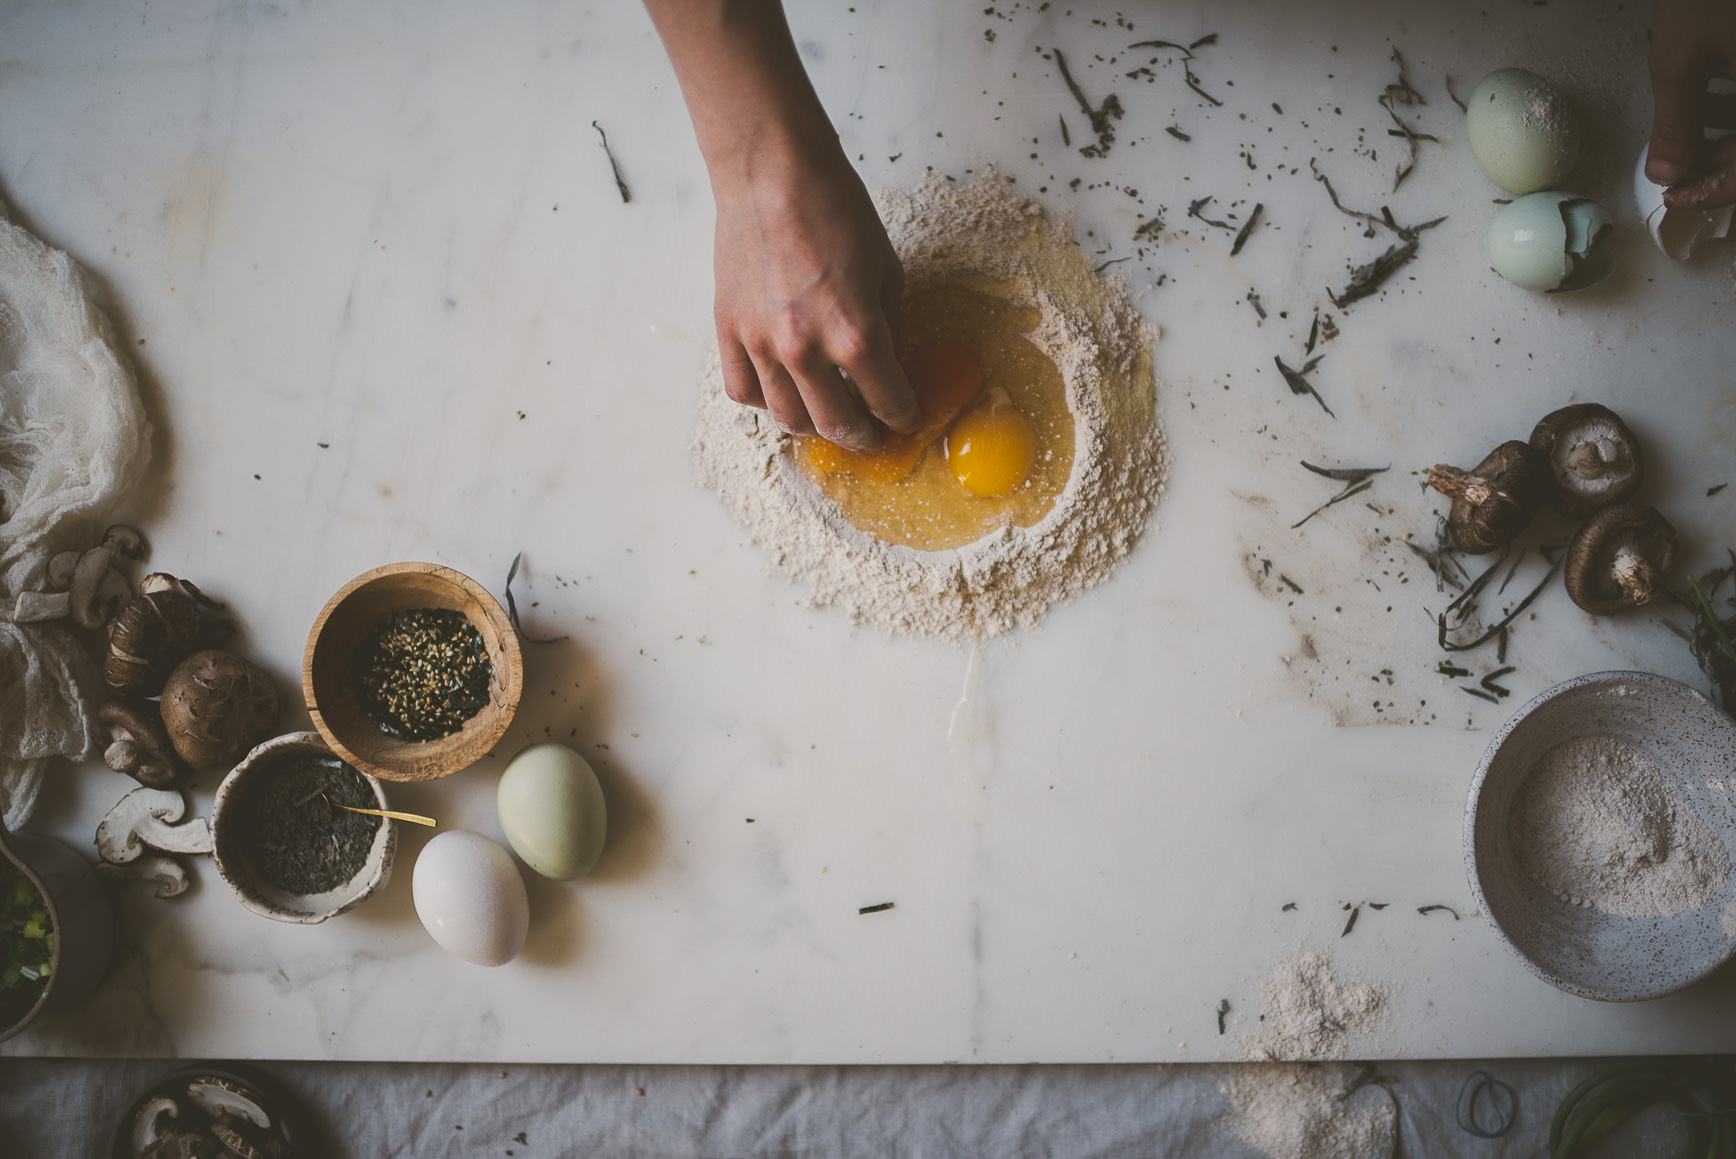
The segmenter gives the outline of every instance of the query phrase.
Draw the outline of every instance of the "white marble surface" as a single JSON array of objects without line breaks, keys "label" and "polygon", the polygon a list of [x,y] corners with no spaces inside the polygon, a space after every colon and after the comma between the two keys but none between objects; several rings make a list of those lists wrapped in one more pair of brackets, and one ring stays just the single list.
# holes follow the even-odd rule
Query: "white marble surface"
[{"label": "white marble surface", "polygon": [[[1604,1007],[1556,993],[1526,974],[1471,909],[1458,847],[1463,795],[1488,732],[1505,714],[1439,683],[1427,573],[1400,584],[1383,536],[1431,532],[1433,504],[1410,473],[1442,459],[1467,463],[1573,397],[1611,402],[1655,449],[1648,497],[1666,508],[1702,567],[1729,541],[1736,466],[1729,249],[1672,267],[1629,227],[1615,280],[1578,298],[1540,299],[1498,282],[1480,256],[1493,190],[1471,164],[1443,76],[1464,96],[1487,69],[1521,63],[1556,77],[1596,116],[1600,153],[1575,184],[1631,211],[1625,186],[1648,119],[1642,6],[1437,6],[1155,3],[1056,5],[797,4],[791,22],[822,97],[870,184],[910,184],[929,166],[961,179],[991,163],[1060,212],[1105,260],[1134,253],[1131,231],[1162,207],[1168,230],[1124,271],[1164,335],[1156,356],[1175,468],[1155,525],[1121,572],[1031,633],[967,650],[856,629],[776,576],[718,500],[692,483],[686,448],[710,322],[710,196],[672,76],[644,15],[634,4],[206,4],[126,1],[0,9],[0,187],[25,223],[92,269],[139,364],[159,427],[153,476],[128,513],[151,533],[153,561],[231,602],[248,629],[240,644],[292,689],[305,631],[330,591],[382,561],[432,558],[499,587],[514,552],[527,553],[527,625],[573,639],[527,651],[527,696],[508,747],[552,734],[593,757],[613,811],[611,843],[596,875],[574,885],[532,880],[533,931],[523,959],[493,972],[445,956],[419,928],[408,899],[414,832],[383,898],[317,928],[277,926],[241,910],[206,865],[187,899],[124,898],[125,957],[88,1010],[0,1047],[5,1054],[750,1062],[1234,1059],[1257,1024],[1260,980],[1301,944],[1395,990],[1391,1023],[1353,1055],[1432,1056],[1711,1050],[1736,1031],[1736,980],[1729,971],[1665,1001]],[[1594,624],[1553,590],[1513,640],[1512,703],[1579,671],[1632,666],[1693,678],[1686,650],[1647,617]],[[1307,168],[1316,156],[1347,202],[1414,221],[1450,214],[1387,293],[1344,312],[1315,379],[1338,419],[1283,389],[1271,358],[1296,362],[1323,290],[1385,246],[1333,210]],[[396,805],[495,834],[493,759],[449,781],[391,791]],[[1382,92],[1396,44],[1429,104],[1400,111],[1439,139],[1396,195]],[[124,779],[84,767],[50,784],[36,824],[83,845]],[[1079,157],[1085,123],[1043,52],[1059,44],[1092,99],[1116,91],[1128,110],[1107,160]],[[1161,63],[1147,84],[1128,42],[1215,33],[1195,71],[1223,106],[1210,108]],[[1393,467],[1367,495],[1289,531],[1331,488],[1296,459]],[[1209,212],[1267,207],[1241,256],[1185,208],[1210,193]],[[622,205],[590,122],[606,127],[635,198]],[[1387,901],[1341,940],[1344,902]],[[1305,594],[1253,582],[1265,557]],[[1433,727],[1337,727],[1388,713]],[[1256,327],[1250,287],[1272,314]]]}]

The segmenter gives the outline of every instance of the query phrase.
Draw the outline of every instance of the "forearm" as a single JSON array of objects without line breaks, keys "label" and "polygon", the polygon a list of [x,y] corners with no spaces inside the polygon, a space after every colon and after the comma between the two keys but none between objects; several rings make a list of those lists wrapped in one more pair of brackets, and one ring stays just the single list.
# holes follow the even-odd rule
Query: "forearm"
[{"label": "forearm", "polygon": [[777,0],[644,0],[676,72],[714,186],[749,183],[765,166],[789,164],[792,158],[840,153],[836,135],[805,73]]}]

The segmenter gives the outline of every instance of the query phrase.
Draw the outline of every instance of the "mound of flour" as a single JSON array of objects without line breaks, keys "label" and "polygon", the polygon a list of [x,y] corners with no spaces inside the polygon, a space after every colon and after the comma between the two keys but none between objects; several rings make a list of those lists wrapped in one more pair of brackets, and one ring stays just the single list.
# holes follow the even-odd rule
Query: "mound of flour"
[{"label": "mound of flour", "polygon": [[699,482],[718,491],[779,569],[808,587],[813,606],[839,605],[853,617],[895,633],[934,635],[960,640],[1034,626],[1050,607],[1104,580],[1135,543],[1163,489],[1168,456],[1156,415],[1151,329],[1137,313],[1124,282],[1099,275],[1066,229],[991,173],[961,187],[933,174],[912,192],[882,191],[875,203],[905,268],[907,291],[952,282],[1035,309],[1041,320],[1028,337],[1059,368],[1075,424],[1075,456],[1071,477],[1049,513],[1032,528],[1005,527],[958,549],[926,552],[889,544],[852,526],[791,461],[788,437],[765,413],[728,400],[715,351],[704,374],[693,454]]},{"label": "mound of flour", "polygon": [[1729,881],[1730,861],[1722,841],[1671,791],[1655,765],[1621,741],[1609,736],[1588,736],[1560,743],[1546,752],[1529,773],[1519,793],[1513,821],[1520,862],[1530,878],[1565,901],[1623,916],[1668,916],[1699,909]]}]

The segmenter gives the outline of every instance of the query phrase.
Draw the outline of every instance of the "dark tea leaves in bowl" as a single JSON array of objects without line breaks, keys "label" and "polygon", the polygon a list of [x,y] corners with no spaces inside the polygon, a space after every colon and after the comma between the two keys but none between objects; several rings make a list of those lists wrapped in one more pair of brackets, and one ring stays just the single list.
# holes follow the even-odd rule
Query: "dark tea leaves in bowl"
[{"label": "dark tea leaves in bowl", "polygon": [[382,731],[396,738],[417,742],[441,739],[458,731],[488,703],[493,670],[483,638],[462,612],[437,607],[397,611],[386,616],[356,652],[354,675],[360,706]]},{"label": "dark tea leaves in bowl", "polygon": [[235,842],[264,882],[290,893],[303,895],[325,893],[352,880],[363,869],[382,819],[334,807],[378,808],[378,800],[364,776],[336,758],[295,751],[270,764],[240,803]]}]

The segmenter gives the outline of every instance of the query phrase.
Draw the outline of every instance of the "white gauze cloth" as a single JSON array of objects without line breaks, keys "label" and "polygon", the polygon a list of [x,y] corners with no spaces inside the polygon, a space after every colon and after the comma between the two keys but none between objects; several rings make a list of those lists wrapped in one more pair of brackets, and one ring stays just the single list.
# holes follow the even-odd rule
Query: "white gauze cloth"
[{"label": "white gauze cloth", "polygon": [[92,755],[94,713],[103,695],[93,659],[73,626],[61,622],[14,624],[9,621],[18,591],[47,589],[47,562],[56,551],[90,547],[101,530],[91,524],[140,477],[148,460],[151,433],[131,371],[117,353],[108,321],[90,301],[82,274],[69,257],[11,222],[0,202],[0,815],[8,828],[18,828],[32,812],[44,773],[56,758],[81,759]]}]

